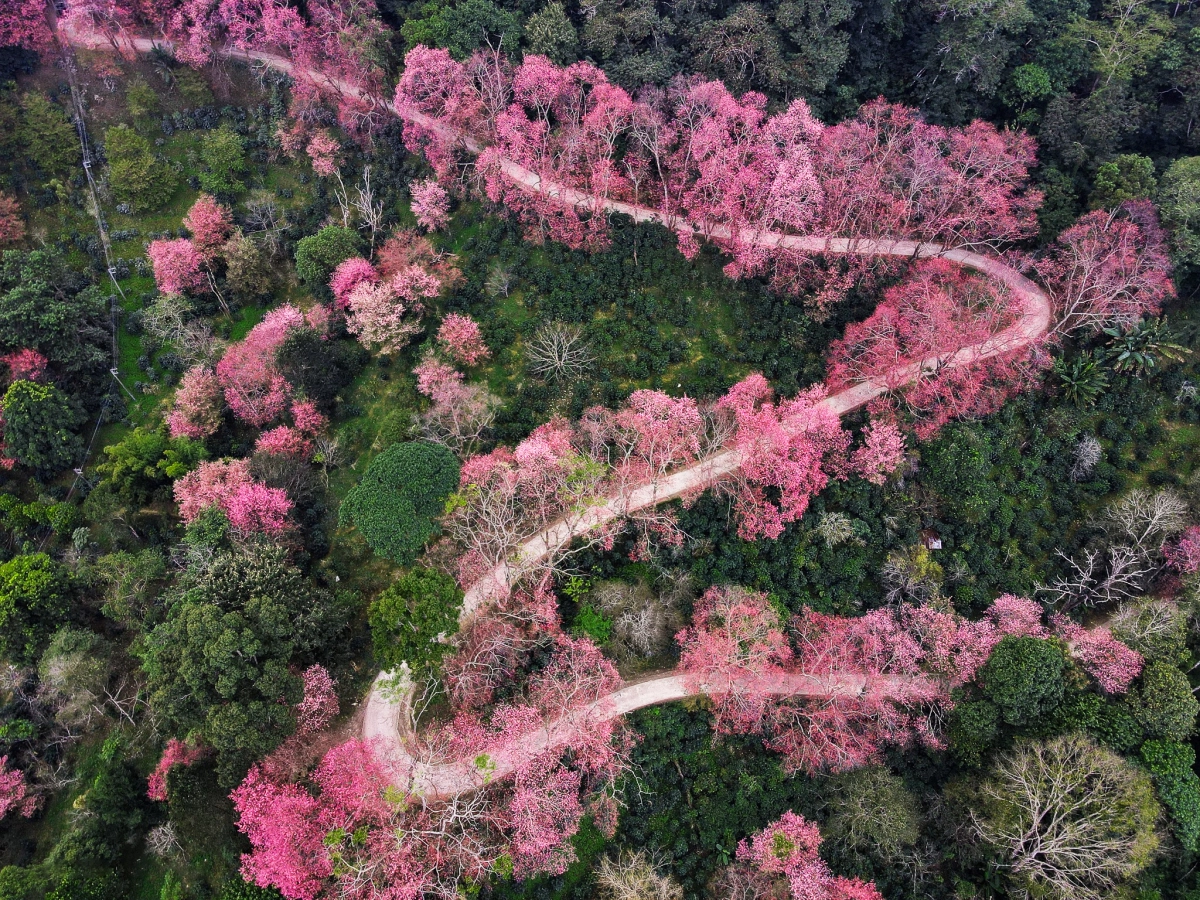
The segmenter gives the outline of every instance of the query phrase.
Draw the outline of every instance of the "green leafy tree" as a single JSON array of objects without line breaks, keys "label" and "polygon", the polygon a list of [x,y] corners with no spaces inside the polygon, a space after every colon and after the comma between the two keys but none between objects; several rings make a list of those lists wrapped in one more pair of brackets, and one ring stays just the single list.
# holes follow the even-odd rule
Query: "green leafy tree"
[{"label": "green leafy tree", "polygon": [[900,860],[918,841],[920,830],[920,813],[915,796],[905,787],[903,780],[882,766],[870,766],[831,778],[829,801],[830,813],[822,828],[822,836],[849,851],[871,857],[885,864]]},{"label": "green leafy tree", "polygon": [[19,380],[12,383],[0,403],[4,418],[4,437],[8,453],[24,465],[41,472],[54,472],[70,466],[82,453],[82,440],[75,431],[80,421],[79,413],[66,395],[54,385]]},{"label": "green leafy tree", "polygon": [[377,660],[385,669],[394,669],[406,661],[413,672],[423,674],[435,670],[448,645],[442,641],[456,632],[463,593],[453,578],[433,570],[418,567],[401,577],[372,602],[368,615]]},{"label": "green leafy tree", "polygon": [[207,451],[202,443],[185,439],[170,439],[163,428],[150,429],[137,427],[118,443],[104,447],[105,460],[96,466],[97,472],[102,475],[114,494],[127,503],[135,505],[146,503],[159,491],[167,487],[171,481],[183,476],[207,457]]},{"label": "green leafy tree", "polygon": [[257,302],[269,296],[273,285],[272,270],[268,255],[257,242],[248,238],[239,230],[224,245],[221,252],[226,264],[226,281],[234,297],[247,302]]},{"label": "green leafy tree", "polygon": [[454,0],[448,2],[433,1],[421,6],[420,17],[411,18],[402,25],[401,32],[410,47],[419,44],[447,48],[456,58],[463,59],[490,41],[494,44],[498,42],[504,47],[516,47],[520,36],[519,19],[515,14],[500,7],[488,0]]},{"label": "green leafy tree", "polygon": [[1010,725],[1026,725],[1055,709],[1064,698],[1066,661],[1060,646],[1054,642],[1031,637],[1009,637],[1000,641],[979,673],[978,679],[984,693],[997,707],[1003,720]]},{"label": "green leafy tree", "polygon": [[18,133],[20,147],[24,155],[31,160],[44,172],[54,175],[64,175],[80,163],[81,151],[79,137],[63,109],[40,93],[28,93],[21,98],[21,121]]},{"label": "green leafy tree", "polygon": [[139,77],[131,78],[126,84],[125,89],[126,104],[131,116],[136,119],[147,116],[156,111],[158,107],[158,95],[145,80]]},{"label": "green leafy tree", "polygon": [[69,609],[72,590],[71,580],[67,570],[44,553],[17,556],[0,566],[0,655],[16,664],[31,664],[36,661],[54,633],[65,622]]},{"label": "green leafy tree", "polygon": [[956,758],[965,765],[976,767],[982,764],[987,754],[994,745],[999,734],[1000,712],[995,704],[987,700],[957,702],[951,711],[947,735],[950,748]]},{"label": "green leafy tree", "polygon": [[167,579],[166,564],[160,551],[152,547],[133,552],[120,551],[99,557],[93,567],[94,579],[103,590],[102,612],[109,618],[131,630],[141,631],[153,625],[154,602]]},{"label": "green leafy tree", "polygon": [[1140,750],[1141,757],[1152,775],[1159,797],[1170,812],[1174,825],[1174,831],[1181,844],[1191,853],[1200,852],[1200,778],[1194,770],[1196,759],[1195,750],[1188,744],[1171,741],[1150,740],[1144,743]]},{"label": "green leafy tree", "polygon": [[458,486],[460,466],[454,454],[443,446],[425,442],[409,442],[393,445],[374,458],[360,482],[352,488],[341,505],[339,516],[341,524],[354,524],[375,552],[402,565],[411,565],[426,543],[441,532],[436,518],[443,512],[445,500]]},{"label": "green leafy tree", "polygon": [[578,36],[574,27],[566,14],[563,4],[559,2],[549,2],[539,11],[530,16],[525,25],[525,42],[530,52],[546,56],[559,65],[568,65],[577,59]]},{"label": "green leafy tree", "polygon": [[324,227],[318,232],[302,239],[297,243],[295,257],[297,274],[312,289],[325,289],[333,271],[341,262],[360,253],[362,248],[361,238],[354,230],[333,225]]},{"label": "green leafy tree", "polygon": [[1192,268],[1200,267],[1200,155],[1175,160],[1165,172],[1160,185],[1157,201],[1164,224],[1171,234],[1173,255],[1179,264]]},{"label": "green leafy tree", "polygon": [[61,254],[54,250],[10,251],[0,256],[0,350],[6,353],[28,347],[38,350],[49,360],[58,383],[67,387],[76,396],[92,399],[108,388],[111,344],[106,296],[84,277],[67,267]]},{"label": "green leafy tree", "polygon": [[1129,200],[1142,199],[1153,196],[1156,186],[1154,162],[1147,157],[1134,154],[1122,154],[1112,161],[1102,164],[1097,170],[1089,203],[1091,209],[1114,208]]},{"label": "green leafy tree", "polygon": [[200,186],[206,191],[216,194],[230,194],[242,187],[242,180],[246,170],[244,139],[227,125],[205,134],[200,143],[200,158],[203,166],[199,174]]},{"label": "green leafy tree", "polygon": [[1175,666],[1161,662],[1151,662],[1143,671],[1141,683],[1131,691],[1130,704],[1133,713],[1149,737],[1178,741],[1186,740],[1194,733],[1196,716],[1200,705],[1193,694],[1187,676]]},{"label": "green leafy tree", "polygon": [[148,140],[124,124],[105,129],[104,147],[109,166],[110,185],[114,196],[118,201],[127,203],[139,210],[151,210],[160,208],[168,202],[178,182],[176,174],[165,161],[156,158]]},{"label": "green leafy tree", "polygon": [[217,556],[204,571],[188,575],[188,580],[169,604],[167,619],[146,637],[143,664],[150,682],[152,705],[176,733],[196,732],[217,754],[218,774],[223,785],[236,784],[251,762],[273,749],[295,727],[289,705],[299,700],[302,685],[296,672],[338,641],[346,623],[346,605],[326,591],[316,587],[288,562],[285,550],[271,544]]}]

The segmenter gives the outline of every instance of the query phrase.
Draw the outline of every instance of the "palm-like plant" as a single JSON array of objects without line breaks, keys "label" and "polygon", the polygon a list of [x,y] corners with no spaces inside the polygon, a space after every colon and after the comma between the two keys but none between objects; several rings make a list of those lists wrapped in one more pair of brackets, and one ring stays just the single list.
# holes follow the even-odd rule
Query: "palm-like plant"
[{"label": "palm-like plant", "polygon": [[1054,361],[1053,371],[1067,399],[1077,406],[1093,403],[1104,391],[1108,385],[1108,378],[1098,360],[1090,353],[1084,353],[1070,361],[1060,358]]},{"label": "palm-like plant", "polygon": [[1103,332],[1110,336],[1108,358],[1115,371],[1122,373],[1149,374],[1157,371],[1160,367],[1160,361],[1180,362],[1191,350],[1175,342],[1174,336],[1168,326],[1159,317],[1141,321],[1126,329],[1106,328]]}]

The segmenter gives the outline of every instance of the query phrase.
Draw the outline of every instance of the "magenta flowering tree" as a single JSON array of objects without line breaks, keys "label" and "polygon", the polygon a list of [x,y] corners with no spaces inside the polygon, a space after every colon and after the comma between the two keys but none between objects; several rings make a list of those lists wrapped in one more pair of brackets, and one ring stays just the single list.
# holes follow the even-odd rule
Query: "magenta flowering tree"
[{"label": "magenta flowering tree", "polygon": [[456,313],[450,313],[445,316],[437,332],[437,340],[441,349],[454,360],[466,366],[474,366],[490,357],[490,351],[483,340],[479,325],[474,319],[467,315]]},{"label": "magenta flowering tree", "polygon": [[341,144],[326,131],[318,131],[310,140],[306,149],[314,170],[319,176],[330,177],[337,174],[340,164]]},{"label": "magenta flowering tree", "polygon": [[27,818],[33,815],[37,805],[37,797],[31,794],[23,772],[18,769],[7,769],[8,756],[0,756],[0,821],[9,813],[14,811]]},{"label": "magenta flowering tree", "polygon": [[332,273],[329,286],[333,294],[337,308],[343,310],[348,308],[350,295],[361,284],[377,285],[380,279],[379,273],[371,263],[362,257],[351,257],[340,263]]},{"label": "magenta flowering tree", "polygon": [[17,46],[32,50],[45,51],[52,47],[54,39],[48,24],[46,5],[38,0],[8,0],[0,9],[0,46]]},{"label": "magenta flowering tree", "polygon": [[433,178],[415,183],[411,186],[412,210],[419,225],[427,231],[438,231],[446,227],[449,222],[449,196],[443,187]]},{"label": "magenta flowering tree", "polygon": [[153,268],[155,280],[160,292],[168,294],[184,294],[204,291],[207,286],[207,279],[203,269],[204,257],[192,242],[186,239],[160,240],[152,241],[147,250]]},{"label": "magenta flowering tree", "polygon": [[328,425],[328,419],[319,411],[315,402],[307,400],[292,403],[291,411],[294,425],[297,430],[311,437],[315,437],[323,431]]},{"label": "magenta flowering tree", "polygon": [[207,367],[195,366],[185,372],[176,391],[172,410],[167,418],[170,433],[173,438],[183,437],[195,440],[203,440],[219,430],[224,402],[220,384],[216,374]]},{"label": "magenta flowering tree", "polygon": [[165,803],[168,799],[167,776],[171,768],[177,765],[187,767],[192,765],[204,756],[205,750],[202,746],[171,738],[167,742],[162,755],[153,772],[148,777],[148,786],[147,795],[150,799]]},{"label": "magenta flowering tree", "polygon": [[1200,526],[1190,526],[1172,543],[1165,548],[1165,557],[1168,565],[1176,571],[1182,574],[1193,574],[1200,570]]}]

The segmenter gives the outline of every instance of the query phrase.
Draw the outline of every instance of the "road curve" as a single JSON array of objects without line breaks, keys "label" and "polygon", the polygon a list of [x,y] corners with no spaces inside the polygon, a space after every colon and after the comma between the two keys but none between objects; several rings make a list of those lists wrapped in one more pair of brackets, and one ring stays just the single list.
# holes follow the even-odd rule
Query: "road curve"
[{"label": "road curve", "polygon": [[[380,673],[367,700],[362,733],[395,768],[397,785],[431,798],[454,796],[511,773],[519,763],[544,749],[568,744],[573,732],[591,722],[606,721],[644,707],[681,700],[694,694],[683,675],[672,672],[620,689],[582,713],[531,732],[486,757],[450,762],[422,760],[410,751],[412,691],[402,675]],[[982,274],[1007,288],[1021,302],[1022,315],[1014,324],[982,344],[964,347],[942,366],[962,365],[1035,344],[1050,330],[1052,314],[1050,299],[1041,288],[999,258],[917,241],[789,235],[775,232],[743,231],[736,237],[753,245],[832,254],[918,258],[940,257]],[[625,497],[599,504],[577,519],[559,522],[522,543],[511,559],[476,581],[466,590],[461,619],[466,620],[485,602],[508,591],[520,575],[579,536],[631,513],[701,490],[737,470],[741,463],[739,451],[730,449],[640,488]],[[636,221],[661,223],[678,231],[688,229],[699,235],[728,240],[735,236],[729,227],[683,223],[654,209],[614,200],[601,200],[544,178],[506,158],[500,164],[502,172],[517,186],[573,206],[628,215]],[[820,405],[840,416],[911,380],[940,361],[932,358],[904,363],[880,377],[866,380],[823,399]],[[794,674],[777,677],[765,687],[774,694],[827,698],[859,696],[866,688],[864,677],[852,675],[818,676]],[[397,108],[393,103],[368,94],[340,78],[309,70],[302,73],[313,83],[337,93],[358,97],[461,143],[472,152],[481,152],[481,144],[414,110]],[[292,61],[271,53],[225,49],[221,55],[269,66],[294,75],[298,69]],[[101,50],[113,48],[108,38],[61,27],[60,32],[72,45]],[[123,36],[117,42],[125,51],[144,52],[171,44],[147,38]],[[729,685],[708,685],[700,693],[729,689]],[[903,683],[911,689],[915,678]]]}]

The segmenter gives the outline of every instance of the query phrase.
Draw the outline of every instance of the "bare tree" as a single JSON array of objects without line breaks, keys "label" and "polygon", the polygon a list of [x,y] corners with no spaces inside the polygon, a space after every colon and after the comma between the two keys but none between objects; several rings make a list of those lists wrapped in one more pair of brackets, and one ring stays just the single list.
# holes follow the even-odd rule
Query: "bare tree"
[{"label": "bare tree", "polygon": [[585,372],[595,359],[590,347],[584,338],[581,326],[560,322],[552,322],[541,326],[526,346],[526,354],[531,370],[536,374],[545,376],[556,382],[577,378]]},{"label": "bare tree", "polygon": [[897,603],[906,600],[925,604],[939,594],[943,578],[943,571],[940,565],[934,561],[922,543],[890,553],[880,570],[880,576],[888,603]]},{"label": "bare tree", "polygon": [[1072,452],[1072,466],[1069,472],[1069,477],[1072,482],[1077,482],[1086,478],[1090,475],[1103,455],[1103,448],[1099,440],[1093,435],[1084,435]]},{"label": "bare tree", "polygon": [[661,874],[653,861],[646,853],[625,850],[616,858],[606,856],[602,858],[596,870],[596,879],[600,894],[606,900],[682,900],[683,892],[681,885],[671,877]]},{"label": "bare tree", "polygon": [[1118,545],[1105,550],[1093,548],[1084,549],[1078,558],[1071,558],[1060,550],[1055,552],[1067,565],[1067,573],[1056,578],[1048,585],[1038,585],[1037,592],[1049,596],[1051,603],[1064,612],[1080,607],[1093,607],[1106,605],[1140,595],[1144,591],[1146,580],[1152,569],[1141,552],[1132,547]]},{"label": "bare tree", "polygon": [[678,596],[673,583],[668,583],[665,590],[658,597],[642,582],[633,584],[617,581],[604,581],[594,586],[587,599],[613,620],[610,642],[613,654],[623,660],[647,659],[661,653],[669,646],[673,636],[683,624],[679,612]]},{"label": "bare tree", "polygon": [[153,855],[161,859],[171,857],[182,851],[182,846],[179,841],[174,824],[168,821],[150,830],[146,837],[146,846]]},{"label": "bare tree", "polygon": [[513,280],[511,270],[500,262],[496,262],[491,266],[485,285],[486,292],[493,297],[500,296],[509,297],[511,286]]},{"label": "bare tree", "polygon": [[187,299],[179,295],[163,294],[142,312],[142,327],[150,337],[164,345],[169,344],[186,365],[209,364],[214,360],[219,349],[217,340],[208,324],[193,318],[193,307]]},{"label": "bare tree", "polygon": [[1151,598],[1144,598],[1139,601],[1123,604],[1110,619],[1108,624],[1113,636],[1148,659],[1163,659],[1174,663],[1185,656],[1188,636],[1188,618],[1184,611],[1173,601]]},{"label": "bare tree", "polygon": [[287,218],[270,192],[263,190],[253,191],[245,204],[246,210],[246,231],[255,236],[266,246],[273,255],[277,255],[283,248],[283,234],[288,226]]},{"label": "bare tree", "polygon": [[1158,552],[1167,538],[1186,527],[1189,520],[1187,502],[1174,490],[1166,489],[1155,492],[1140,488],[1130,492],[1110,505],[1104,512],[1104,525],[1109,533],[1127,541],[1143,553],[1149,555]]},{"label": "bare tree", "polygon": [[1150,864],[1161,842],[1156,827],[1160,810],[1148,775],[1109,750],[1101,748],[1084,735],[1074,734],[1043,742],[1027,742],[999,759],[991,776],[978,787],[980,801],[968,812],[977,836],[999,852],[1019,889],[1048,900],[1102,900]]},{"label": "bare tree", "polygon": [[363,171],[361,180],[356,189],[356,196],[353,202],[354,207],[358,213],[361,221],[370,231],[371,237],[371,248],[375,247],[377,233],[383,225],[384,208],[382,200],[378,199],[375,191],[371,183],[371,165],[365,165]]},{"label": "bare tree", "polygon": [[828,548],[832,548],[844,542],[855,540],[855,533],[852,520],[849,516],[841,512],[824,513],[818,521],[815,531],[822,539]]}]

